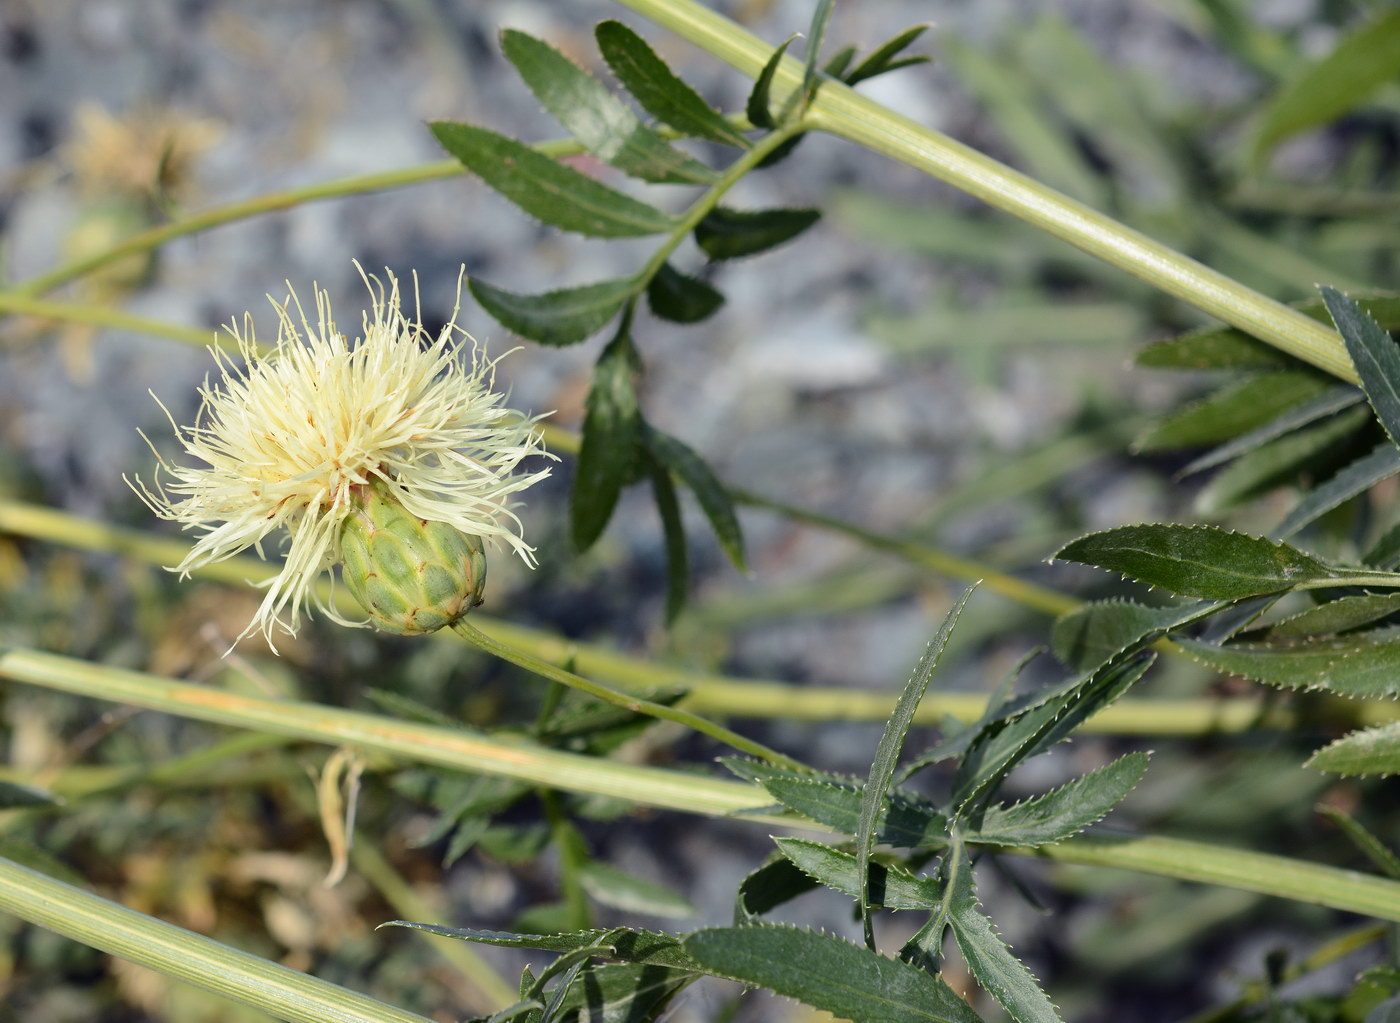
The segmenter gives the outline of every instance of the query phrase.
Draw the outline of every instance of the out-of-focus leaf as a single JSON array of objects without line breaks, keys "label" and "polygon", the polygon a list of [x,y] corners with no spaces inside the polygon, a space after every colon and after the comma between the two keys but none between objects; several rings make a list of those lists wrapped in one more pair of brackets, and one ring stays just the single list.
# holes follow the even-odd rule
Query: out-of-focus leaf
[{"label": "out-of-focus leaf", "polygon": [[611,516],[623,487],[631,477],[640,445],[640,415],[632,377],[634,371],[630,338],[625,329],[605,350],[596,364],[588,397],[570,508],[573,542],[579,551],[587,550],[603,532]]},{"label": "out-of-focus leaf", "polygon": [[1138,449],[1150,451],[1217,443],[1262,426],[1291,409],[1313,400],[1331,387],[1330,383],[1320,375],[1306,371],[1285,371],[1255,374],[1230,383],[1216,392],[1173,413],[1144,433],[1134,444]]},{"label": "out-of-focus leaf", "polygon": [[1174,629],[1210,615],[1223,606],[1217,602],[1204,602],[1156,608],[1124,600],[1095,601],[1067,612],[1055,621],[1051,633],[1051,647],[1056,656],[1073,670],[1085,671],[1133,648],[1150,642]]},{"label": "out-of-focus leaf", "polygon": [[778,68],[782,62],[785,52],[796,36],[791,36],[777,47],[758,75],[746,103],[746,115],[751,124],[759,128],[772,129],[777,123],[770,106],[772,84]]},{"label": "out-of-focus leaf", "polygon": [[1270,639],[1294,640],[1335,634],[1351,630],[1396,613],[1400,613],[1400,592],[1346,596],[1285,618],[1272,625],[1268,634]]},{"label": "out-of-focus leaf", "polygon": [[694,974],[651,964],[618,963],[595,966],[581,973],[557,1005],[554,1019],[571,1023],[648,1023],[661,1017],[676,994],[697,978]]},{"label": "out-of-focus leaf", "polygon": [[1327,512],[1368,490],[1376,484],[1400,473],[1400,449],[1388,441],[1383,441],[1375,450],[1341,469],[1331,478],[1307,493],[1271,535],[1287,539]]},{"label": "out-of-focus leaf", "polygon": [[626,103],[622,102],[598,80],[548,44],[516,29],[506,29],[502,34],[502,50],[545,109],[592,154],[632,176],[651,182],[690,183],[713,183],[717,173],[670,144],[656,132],[642,124]]},{"label": "out-of-focus leaf", "polygon": [[1345,775],[1391,775],[1400,773],[1400,721],[1351,733],[1318,750],[1307,762],[1306,766],[1333,773]]},{"label": "out-of-focus leaf", "polygon": [[84,889],[89,882],[80,873],[49,852],[29,842],[13,836],[0,834],[0,856],[19,864],[64,882]]},{"label": "out-of-focus leaf", "polygon": [[654,314],[664,319],[680,323],[692,323],[702,321],[717,311],[725,300],[721,293],[704,281],[682,274],[666,263],[653,277],[647,287],[648,304]]},{"label": "out-of-focus leaf", "polygon": [[523,337],[553,346],[564,346],[582,341],[601,330],[638,292],[640,285],[635,278],[622,278],[535,294],[521,294],[497,287],[477,278],[470,278],[467,284],[471,293],[488,313],[509,329]]},{"label": "out-of-focus leaf", "polygon": [[[785,857],[805,873],[822,884],[855,898],[859,897],[861,873],[858,868],[855,856],[822,843],[794,838],[776,838],[775,841]],[[871,906],[894,910],[916,910],[932,908],[938,901],[939,891],[933,879],[917,876],[901,867],[872,862],[869,866],[869,898]]]},{"label": "out-of-focus leaf", "polygon": [[58,796],[46,790],[33,786],[4,782],[0,782],[0,810],[59,806],[64,801]]},{"label": "out-of-focus leaf", "polygon": [[654,498],[662,524],[667,568],[666,603],[666,620],[668,624],[674,621],[685,606],[689,577],[687,547],[678,499],[669,471],[649,452],[645,452],[648,475],[652,484]]},{"label": "out-of-focus leaf", "polygon": [[610,957],[638,963],[666,966],[689,970],[698,970],[699,966],[687,956],[678,937],[662,932],[618,928],[612,929],[594,929],[558,934],[521,934],[509,932],[468,928],[453,928],[429,924],[395,920],[379,926],[400,926],[452,938],[505,947],[539,949],[564,953],[601,945],[610,948]]},{"label": "out-of-focus leaf", "polygon": [[1317,812],[1329,819],[1367,856],[1384,875],[1392,879],[1400,879],[1400,858],[1380,839],[1344,810],[1338,807],[1320,803],[1316,808]]},{"label": "out-of-focus leaf", "polygon": [[747,571],[742,534],[731,497],[701,457],[683,442],[648,425],[644,425],[644,442],[656,459],[682,479],[695,495],[722,547],[734,565],[741,571]]},{"label": "out-of-focus leaf", "polygon": [[1071,542],[1055,554],[1054,558],[1096,566],[1180,595],[1227,601],[1288,591],[1301,586],[1360,574],[1360,570],[1330,566],[1290,545],[1205,525],[1148,524],[1120,527],[1088,535]]},{"label": "out-of-focus leaf", "polygon": [[602,904],[633,913],[675,918],[694,917],[698,912],[692,904],[666,887],[626,873],[610,866],[593,861],[586,864],[580,871],[580,881],[589,895]]},{"label": "out-of-focus leaf", "polygon": [[1350,31],[1327,57],[1309,67],[1281,89],[1272,99],[1265,110],[1253,142],[1253,157],[1258,162],[1283,139],[1330,121],[1364,101],[1385,83],[1395,81],[1400,63],[1400,11],[1383,9],[1375,17]]},{"label": "out-of-focus leaf", "polygon": [[1060,1016],[1027,967],[1016,958],[994,929],[991,921],[980,910],[976,896],[972,871],[965,847],[959,846],[956,851],[956,862],[948,865],[945,871],[948,885],[948,920],[959,948],[970,970],[981,986],[997,1000],[1016,1023],[1060,1023]]},{"label": "out-of-focus leaf", "polygon": [[[1325,392],[1317,398],[1289,410],[1270,422],[1239,436],[1192,461],[1180,472],[1183,476],[1204,470],[1231,460],[1320,419],[1344,411],[1364,400],[1364,394],[1351,386],[1341,386]],[[1348,422],[1356,421],[1354,416]]]},{"label": "out-of-focus leaf", "polygon": [[630,237],[664,233],[676,227],[676,218],[611,188],[539,152],[517,140],[474,125],[438,121],[430,126],[442,146],[493,189],[539,220],[562,229],[596,237]]},{"label": "out-of-focus leaf", "polygon": [[993,806],[986,811],[978,828],[966,836],[968,842],[1014,846],[1038,846],[1062,841],[1100,820],[1130,793],[1140,780],[1148,765],[1148,753],[1137,752],[1128,754],[1109,764],[1046,794],[1009,806]]},{"label": "out-of-focus leaf", "polygon": [[1194,659],[1216,670],[1287,688],[1311,690],[1323,689],[1339,695],[1356,698],[1400,695],[1400,639],[1370,640],[1363,636],[1283,646],[1242,644],[1221,646],[1187,640],[1179,640],[1179,645]]},{"label": "out-of-focus leaf", "polygon": [[817,0],[807,35],[802,92],[805,101],[809,101],[816,91],[820,83],[819,74],[819,63],[822,46],[833,8],[833,0]]},{"label": "out-of-focus leaf", "polygon": [[847,45],[832,55],[822,67],[822,72],[834,78],[841,78],[850,66],[856,54],[856,47],[852,45]]},{"label": "out-of-focus leaf", "polygon": [[685,948],[711,974],[762,987],[858,1023],[979,1023],[977,1015],[943,981],[916,967],[834,937],[784,925],[759,924],[697,931],[686,938]]},{"label": "out-of-focus leaf", "polygon": [[754,211],[739,211],[718,205],[701,220],[694,233],[697,244],[712,260],[728,260],[756,254],[785,243],[812,226],[822,216],[817,209],[774,209]]},{"label": "out-of-focus leaf", "polygon": [[686,83],[676,75],[645,41],[626,25],[614,20],[605,20],[598,25],[595,32],[600,51],[613,73],[644,109],[664,123],[682,133],[741,148],[749,148],[750,142]]},{"label": "out-of-focus leaf", "polygon": [[[875,49],[843,78],[851,86],[901,67],[927,62],[928,58],[918,56],[897,60],[898,56],[922,35],[930,26],[926,23],[911,26]],[[840,77],[839,73],[830,72]]]}]

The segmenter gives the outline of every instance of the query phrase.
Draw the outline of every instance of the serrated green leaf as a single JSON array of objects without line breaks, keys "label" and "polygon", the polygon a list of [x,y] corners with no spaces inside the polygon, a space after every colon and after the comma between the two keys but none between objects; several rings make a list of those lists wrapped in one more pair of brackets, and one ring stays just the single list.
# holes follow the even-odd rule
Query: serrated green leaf
[{"label": "serrated green leaf", "polygon": [[[854,855],[818,842],[793,838],[775,838],[776,843],[785,857],[806,874],[822,884],[855,898],[859,897],[861,873]],[[932,908],[938,902],[939,892],[933,879],[918,876],[901,867],[874,862],[869,865],[868,878],[870,906],[894,910],[919,910]]]},{"label": "serrated green leaf", "polygon": [[1109,764],[1046,794],[1010,806],[1000,805],[987,808],[979,828],[966,836],[968,841],[981,844],[1038,846],[1057,842],[1076,834],[1101,819],[1130,793],[1140,780],[1148,765],[1148,753],[1137,752],[1128,754]]},{"label": "serrated green leaf", "polygon": [[1241,644],[1221,647],[1195,641],[1182,640],[1178,643],[1191,657],[1215,670],[1282,687],[1298,689],[1321,689],[1352,698],[1400,695],[1400,639],[1374,641],[1359,636],[1354,638],[1318,641],[1288,646]]},{"label": "serrated green leaf", "polygon": [[648,449],[667,469],[676,474],[695,495],[721,546],[732,562],[741,571],[748,571],[744,549],[742,533],[731,496],[701,457],[692,449],[679,440],[643,423],[643,439]]},{"label": "serrated green leaf", "polygon": [[[1265,443],[1254,445],[1214,478],[1198,496],[1195,505],[1202,514],[1211,514],[1259,496],[1277,487],[1294,482],[1304,473],[1335,458],[1339,449],[1348,446],[1359,429],[1364,428],[1371,418],[1366,409],[1356,408],[1317,425],[1299,430]],[[1280,533],[1278,539],[1290,534]]]},{"label": "serrated green leaf", "polygon": [[[882,733],[868,779],[862,793],[860,817],[855,835],[857,874],[862,878],[866,876],[876,838],[878,818],[886,806],[886,794],[893,779],[899,757],[916,709],[923,698],[953,629],[976,585],[966,588],[955,601],[904,688]],[[874,939],[869,916],[869,903],[863,888],[859,896],[860,915],[865,924],[867,944],[874,948]]]},{"label": "serrated green leaf", "polygon": [[1186,476],[1224,463],[1320,419],[1343,411],[1364,400],[1364,396],[1358,389],[1348,386],[1340,386],[1325,392],[1317,398],[1289,410],[1270,422],[1245,433],[1197,458],[1181,470],[1181,475]]},{"label": "serrated green leaf", "polygon": [[[1400,447],[1400,351],[1395,342],[1357,302],[1333,288],[1324,286],[1321,291],[1329,313],[1343,338],[1368,400],[1393,443]],[[1396,15],[1397,38],[1400,38],[1400,15]]]},{"label": "serrated green leaf", "polygon": [[1346,775],[1389,775],[1400,774],[1400,721],[1380,726],[1353,732],[1316,751],[1304,765],[1332,773]]},{"label": "serrated green leaf", "polygon": [[679,273],[666,262],[652,278],[647,287],[648,304],[653,313],[659,317],[676,323],[694,323],[706,319],[718,310],[724,303],[724,296],[707,282]]},{"label": "serrated green leaf", "polygon": [[14,809],[58,806],[63,803],[62,798],[46,790],[33,786],[0,781],[0,811]]},{"label": "serrated green leaf", "polygon": [[1281,89],[1265,108],[1252,148],[1253,158],[1258,161],[1285,138],[1328,122],[1364,101],[1380,87],[1395,80],[1400,63],[1400,10],[1382,11],[1375,17],[1348,32],[1328,56],[1307,68]]},{"label": "serrated green leaf", "polygon": [[1135,443],[1136,449],[1148,451],[1188,447],[1217,443],[1262,426],[1295,407],[1315,399],[1332,386],[1323,378],[1313,372],[1298,370],[1283,370],[1255,374],[1233,382],[1203,399],[1183,407],[1146,431]]},{"label": "serrated green leaf", "polygon": [[635,278],[622,278],[535,294],[521,294],[496,287],[476,278],[469,278],[468,287],[473,296],[489,314],[509,329],[523,337],[552,346],[564,346],[582,341],[596,333],[615,317],[640,289],[640,283]]},{"label": "serrated green leaf", "polygon": [[735,923],[740,924],[749,922],[798,896],[818,888],[817,882],[786,858],[779,856],[746,876],[740,884],[736,897]]},{"label": "serrated green leaf", "polygon": [[1351,630],[1396,613],[1400,613],[1400,592],[1347,596],[1306,610],[1274,623],[1267,634],[1270,639],[1293,640],[1332,635]]},{"label": "serrated green leaf", "polygon": [[776,127],[777,122],[770,108],[772,83],[786,51],[796,36],[791,36],[777,47],[758,75],[746,103],[746,115],[751,124],[760,128],[771,129]]},{"label": "serrated green leaf", "polygon": [[[827,782],[795,778],[776,778],[765,782],[765,788],[784,806],[840,833],[854,836],[859,826],[861,799],[861,789],[837,787]],[[890,798],[879,828],[877,842],[901,848],[923,848],[943,845],[946,839],[947,820],[933,804],[902,793],[895,793]]]},{"label": "serrated green leaf", "polygon": [[685,939],[686,950],[712,974],[763,987],[857,1023],[979,1023],[977,1015],[942,981],[909,964],[890,959],[836,937],[784,925],[759,925],[699,930]]},{"label": "serrated green leaf", "polygon": [[594,237],[635,237],[668,232],[678,224],[673,216],[615,190],[538,152],[520,141],[474,125],[438,121],[430,126],[442,147],[495,190],[538,220],[556,227]]},{"label": "serrated green leaf", "polygon": [[612,94],[600,81],[548,44],[514,28],[502,32],[502,50],[545,109],[592,154],[632,176],[651,182],[710,184],[717,178],[717,174],[646,127],[625,103]]},{"label": "serrated green leaf", "polygon": [[950,887],[948,909],[948,921],[965,962],[980,985],[998,1001],[1016,1023],[1060,1023],[1060,1018],[1054,1007],[1026,966],[1017,959],[996,932],[990,920],[980,910],[976,896],[972,872],[965,848],[959,846],[955,852],[960,862],[948,872]]},{"label": "serrated green leaf", "polygon": [[645,452],[645,459],[653,490],[653,497],[661,520],[666,557],[667,582],[666,587],[666,622],[673,623],[686,604],[689,578],[689,571],[686,541],[678,499],[669,471],[649,452]]},{"label": "serrated green leaf", "polygon": [[925,62],[927,58],[910,58],[894,63],[899,54],[920,37],[930,26],[926,23],[912,26],[892,38],[874,50],[844,77],[847,84],[853,86],[860,82],[894,70],[898,66],[908,66],[908,61]]},{"label": "serrated green leaf", "polygon": [[1173,630],[1208,616],[1225,605],[1218,602],[1204,602],[1155,608],[1129,601],[1114,600],[1088,603],[1066,613],[1054,622],[1051,632],[1051,647],[1057,658],[1073,670],[1086,671],[1130,650],[1149,643]]},{"label": "serrated green leaf", "polygon": [[620,963],[594,966],[581,974],[558,1003],[556,1018],[574,1023],[648,1023],[666,1012],[673,997],[696,979],[695,974],[648,964]]},{"label": "serrated green leaf", "polygon": [[576,550],[586,551],[605,530],[624,486],[630,479],[639,454],[641,420],[633,378],[634,371],[631,340],[625,329],[604,351],[595,366],[589,393],[570,505],[572,536]]},{"label": "serrated green leaf", "polygon": [[1209,526],[1172,524],[1130,525],[1087,535],[1071,542],[1054,555],[1055,559],[1073,561],[1106,569],[1176,594],[1228,601],[1282,592],[1332,579],[1343,580],[1352,570],[1331,567],[1290,545]]},{"label": "serrated green leaf", "polygon": [[698,912],[692,904],[665,886],[626,873],[610,866],[593,861],[584,865],[580,871],[580,880],[585,890],[596,901],[608,906],[630,912],[672,918],[684,918],[696,916]]},{"label": "serrated green leaf", "polygon": [[1388,441],[1383,441],[1376,449],[1341,469],[1334,476],[1307,493],[1272,534],[1281,539],[1290,537],[1323,515],[1347,501],[1365,492],[1378,483],[1400,473],[1400,449]]},{"label": "serrated green leaf", "polygon": [[429,932],[437,935],[504,947],[536,949],[565,953],[605,944],[611,950],[610,957],[637,963],[666,966],[695,971],[701,969],[684,951],[680,938],[663,932],[619,928],[609,929],[592,929],[560,934],[526,934],[470,928],[451,928],[437,925],[396,920],[379,925],[382,927],[396,926]]},{"label": "serrated green leaf", "polygon": [[756,254],[785,243],[812,226],[822,216],[817,209],[782,208],[753,211],[742,211],[718,206],[706,215],[695,229],[696,243],[713,260],[728,260]]},{"label": "serrated green leaf", "polygon": [[671,70],[643,39],[627,26],[614,20],[606,20],[597,25],[595,32],[600,51],[613,73],[644,109],[664,123],[682,133],[741,148],[749,148],[751,144],[742,134]]}]

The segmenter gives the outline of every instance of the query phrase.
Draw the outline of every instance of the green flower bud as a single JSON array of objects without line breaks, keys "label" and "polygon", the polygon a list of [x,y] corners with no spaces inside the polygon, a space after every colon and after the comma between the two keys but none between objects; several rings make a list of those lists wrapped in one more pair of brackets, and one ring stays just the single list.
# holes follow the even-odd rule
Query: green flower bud
[{"label": "green flower bud", "polygon": [[354,489],[354,510],[344,522],[339,538],[343,581],[380,630],[403,635],[427,634],[457,622],[482,601],[487,565],[481,537],[464,533],[444,523],[424,520],[412,515],[381,480]]}]

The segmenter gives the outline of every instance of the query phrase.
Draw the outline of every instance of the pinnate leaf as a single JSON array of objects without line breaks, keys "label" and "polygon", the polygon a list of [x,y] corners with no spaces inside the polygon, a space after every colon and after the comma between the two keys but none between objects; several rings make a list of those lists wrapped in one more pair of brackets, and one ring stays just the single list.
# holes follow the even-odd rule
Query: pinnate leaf
[{"label": "pinnate leaf", "polygon": [[625,331],[607,347],[596,365],[588,398],[575,479],[571,494],[571,524],[574,544],[580,552],[589,548],[602,533],[610,518],[622,489],[630,478],[638,453],[640,437],[640,415],[633,380],[632,346]]},{"label": "pinnate leaf", "polygon": [[474,125],[438,121],[430,126],[443,148],[494,189],[538,220],[562,229],[596,237],[632,237],[668,232],[676,226],[676,218],[611,188],[539,152],[517,140]]},{"label": "pinnate leaf", "polygon": [[564,346],[580,342],[602,329],[638,292],[640,285],[635,278],[622,278],[535,294],[522,294],[499,288],[477,278],[470,278],[467,285],[473,296],[489,314],[509,329],[523,337],[552,346]]},{"label": "pinnate leaf", "polygon": [[1216,670],[1287,688],[1311,690],[1320,689],[1353,698],[1400,695],[1400,639],[1372,640],[1360,635],[1353,639],[1324,640],[1288,646],[1241,644],[1226,646],[1183,640],[1179,643],[1194,659]]},{"label": "pinnate leaf", "polygon": [[977,830],[966,836],[968,841],[982,844],[1036,846],[1054,843],[1074,835],[1101,819],[1130,793],[1146,771],[1149,754],[1137,752],[1128,754],[1101,768],[1048,793],[1010,806],[999,805],[987,809]]},{"label": "pinnate leaf", "polygon": [[679,132],[742,148],[748,148],[751,144],[742,134],[671,70],[643,39],[623,23],[607,19],[598,25],[595,32],[600,51],[613,73],[644,109]]},{"label": "pinnate leaf", "polygon": [[813,225],[821,216],[819,209],[783,208],[745,212],[717,205],[697,226],[694,232],[697,244],[713,260],[727,260],[757,254],[787,242]]},{"label": "pinnate leaf", "polygon": [[509,28],[502,33],[502,50],[545,109],[593,155],[633,176],[646,181],[680,183],[710,183],[717,177],[712,170],[678,149],[640,121],[627,104],[617,98],[602,83],[550,45],[523,32]]},{"label": "pinnate leaf", "polygon": [[979,1023],[977,1015],[942,980],[906,963],[885,957],[836,937],[784,925],[764,925],[704,929],[686,937],[685,950],[710,973],[745,983],[769,988],[779,994],[858,1023]]},{"label": "pinnate leaf", "polygon": [[1345,775],[1389,775],[1400,774],[1400,721],[1350,733],[1314,753],[1305,765],[1328,772]]},{"label": "pinnate leaf", "polygon": [[647,287],[648,304],[654,314],[664,319],[680,323],[694,323],[705,319],[717,311],[725,300],[721,293],[704,281],[679,273],[667,263],[654,275]]},{"label": "pinnate leaf", "polygon": [[1288,591],[1303,585],[1344,578],[1356,571],[1332,567],[1290,545],[1208,526],[1172,524],[1130,525],[1087,535],[1066,545],[1053,557],[1115,571],[1129,578],[1182,595],[1227,601]]}]

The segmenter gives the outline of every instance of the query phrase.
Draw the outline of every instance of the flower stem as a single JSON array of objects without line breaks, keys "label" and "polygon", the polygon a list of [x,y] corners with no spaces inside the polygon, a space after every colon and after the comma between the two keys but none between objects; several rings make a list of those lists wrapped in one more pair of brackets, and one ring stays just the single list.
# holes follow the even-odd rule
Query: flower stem
[{"label": "flower stem", "polygon": [[430,1023],[425,1018],[336,985],[274,963],[130,909],[0,857],[0,910],[101,950],[294,1023]]},{"label": "flower stem", "polygon": [[184,344],[201,347],[209,346],[216,336],[216,331],[190,327],[130,314],[108,307],[86,304],[50,302],[11,292],[0,292],[0,313],[10,313],[28,316],[43,320],[84,323],[170,339]]},{"label": "flower stem", "polygon": [[633,712],[680,724],[713,738],[743,752],[749,753],[775,764],[798,770],[807,770],[802,763],[716,723],[685,710],[650,701],[591,680],[556,666],[498,640],[478,629],[464,618],[451,627],[461,637],[484,651],[547,679]]},{"label": "flower stem", "polygon": [[[805,115],[809,126],[842,137],[917,168],[1025,221],[1278,348],[1353,384],[1359,381],[1339,335],[1323,325],[949,137],[898,114],[840,82],[825,80]],[[692,0],[619,0],[622,4],[698,46],[749,76],[757,76],[775,49],[729,19]],[[804,67],[794,58],[785,58],[774,80],[775,89],[790,91],[799,87]]]}]

